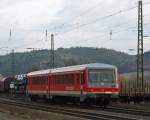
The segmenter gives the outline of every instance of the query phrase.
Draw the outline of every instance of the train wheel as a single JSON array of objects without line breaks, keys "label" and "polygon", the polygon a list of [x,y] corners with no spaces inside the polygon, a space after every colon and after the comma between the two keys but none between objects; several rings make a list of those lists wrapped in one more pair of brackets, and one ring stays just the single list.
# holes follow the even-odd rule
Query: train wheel
[{"label": "train wheel", "polygon": [[32,101],[36,102],[37,100],[37,96],[30,96],[31,101]]},{"label": "train wheel", "polygon": [[103,102],[103,107],[104,109],[107,108],[108,104],[109,106],[110,100],[107,98],[105,98]]},{"label": "train wheel", "polygon": [[80,104],[80,99],[76,97],[73,99],[73,104],[78,105]]},{"label": "train wheel", "polygon": [[86,99],[84,102],[87,107],[90,107],[92,104],[92,100],[90,99]]},{"label": "train wheel", "polygon": [[54,97],[54,103],[57,104],[63,104],[67,103],[67,101],[65,97]]},{"label": "train wheel", "polygon": [[59,104],[60,102],[60,101],[58,97],[54,97],[53,99],[55,104]]},{"label": "train wheel", "polygon": [[102,99],[98,99],[96,102],[96,104],[100,106],[101,108],[103,105],[103,100]]}]

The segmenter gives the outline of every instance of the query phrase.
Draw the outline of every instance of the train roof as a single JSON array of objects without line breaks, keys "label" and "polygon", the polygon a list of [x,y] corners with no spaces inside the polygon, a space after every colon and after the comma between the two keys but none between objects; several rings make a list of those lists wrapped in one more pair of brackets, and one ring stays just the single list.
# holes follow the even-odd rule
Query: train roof
[{"label": "train roof", "polygon": [[4,77],[0,79],[0,82],[4,82],[4,81],[8,80],[9,77]]},{"label": "train roof", "polygon": [[71,71],[78,70],[76,71],[80,70],[84,70],[85,68],[92,69],[113,69],[116,67],[111,65],[100,63],[91,63],[89,64],[78,65],[72,66],[64,67],[52,69],[51,72],[53,73],[62,72],[66,72],[64,71],[68,72],[66,71]]},{"label": "train roof", "polygon": [[36,75],[49,74],[51,70],[52,69],[48,69],[44,70],[34,71],[27,74],[27,76],[32,76]]},{"label": "train roof", "polygon": [[64,67],[52,69],[42,70],[28,73],[27,76],[41,75],[41,74],[56,73],[65,72],[78,71],[86,69],[84,68],[93,69],[115,69],[116,67],[112,65],[100,63],[92,63],[88,64],[78,65],[72,66]]}]

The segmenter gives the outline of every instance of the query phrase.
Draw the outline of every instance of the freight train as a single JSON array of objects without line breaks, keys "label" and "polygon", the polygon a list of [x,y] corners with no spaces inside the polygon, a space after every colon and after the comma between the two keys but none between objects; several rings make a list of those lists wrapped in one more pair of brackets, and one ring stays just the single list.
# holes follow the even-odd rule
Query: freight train
[{"label": "freight train", "polygon": [[[90,64],[78,65],[74,66],[66,67],[51,69],[37,71],[31,72],[24,76],[20,78],[19,80],[17,76],[15,81],[10,78],[11,77],[3,78],[0,81],[0,93],[8,93],[8,92],[12,93],[12,91],[16,94],[25,94],[35,101],[39,99],[44,98],[45,100],[49,100],[52,102],[63,102],[63,103],[67,102],[82,103],[90,105],[90,104],[94,104],[105,105],[109,104],[110,100],[118,100],[122,102],[127,102],[134,101],[135,103],[139,103],[142,101],[150,102],[150,78],[145,77],[144,84],[144,91],[142,92],[137,88],[136,83],[136,76],[129,77],[129,75],[119,76],[118,71],[116,67],[111,65],[99,63],[92,63]],[[13,85],[13,88],[9,88],[12,87]],[[120,98],[118,99],[115,98]]]},{"label": "freight train", "polygon": [[116,67],[111,65],[99,63],[93,63],[89,64],[79,65],[66,67],[51,69],[43,70],[31,72],[27,74],[28,81],[27,82],[27,93],[31,99],[35,101],[42,98],[48,100],[52,102],[67,103],[65,102],[82,103],[89,105],[94,104],[106,106],[109,104],[111,98],[118,98],[119,93],[119,89],[118,72]]},{"label": "freight train", "polygon": [[5,78],[1,78],[0,81],[0,93],[8,93],[10,89],[10,84],[11,78],[7,77],[3,77]]},{"label": "freight train", "polygon": [[23,77],[21,78],[23,79],[18,79],[18,77],[13,78],[11,77],[4,77],[0,79],[0,93],[9,93],[18,94],[16,93],[22,94],[26,94],[26,85],[27,79],[26,81],[26,76],[25,76]]},{"label": "freight train", "polygon": [[128,102],[128,103],[130,102],[139,103],[143,101],[148,102],[150,101],[150,80],[146,79],[144,81],[143,90],[141,86],[142,85],[141,82],[138,86],[137,84],[137,80],[135,76],[133,77],[135,78],[128,77],[130,78],[123,78],[123,76],[119,83],[121,84],[119,85],[121,89],[120,90],[119,97],[121,102]]}]

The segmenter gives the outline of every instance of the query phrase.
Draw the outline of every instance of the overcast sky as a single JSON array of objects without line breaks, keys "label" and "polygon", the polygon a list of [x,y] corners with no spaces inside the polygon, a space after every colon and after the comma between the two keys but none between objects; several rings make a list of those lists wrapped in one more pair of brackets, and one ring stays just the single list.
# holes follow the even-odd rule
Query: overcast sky
[{"label": "overcast sky", "polygon": [[[127,52],[134,55],[137,51],[129,51],[129,49],[137,49],[137,4],[138,0],[0,0],[0,47],[9,47],[4,49],[0,49],[0,54],[5,54],[9,52],[13,49],[18,52],[27,51],[26,47],[27,48],[50,48],[50,34],[53,33],[55,34],[55,48],[63,47],[66,48],[78,46],[99,47],[103,47],[113,49],[120,51]],[[143,0],[144,28],[144,35],[150,36],[150,23],[150,5],[149,0]],[[150,50],[150,37],[144,39],[144,51]],[[48,32],[47,42],[45,32],[47,28]],[[11,28],[11,40],[9,36],[10,32]],[[111,31],[112,35],[109,35]]]}]

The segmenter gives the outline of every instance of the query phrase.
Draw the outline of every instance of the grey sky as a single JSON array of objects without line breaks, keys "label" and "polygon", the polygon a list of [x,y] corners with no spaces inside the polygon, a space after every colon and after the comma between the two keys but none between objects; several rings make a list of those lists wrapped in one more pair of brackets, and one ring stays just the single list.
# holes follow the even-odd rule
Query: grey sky
[{"label": "grey sky", "polygon": [[[50,34],[55,33],[55,48],[62,47],[80,46],[99,47],[104,47],[126,52],[129,52],[128,49],[137,49],[137,8],[115,15],[102,19],[102,17],[110,15],[119,11],[127,9],[132,7],[137,6],[137,0],[75,0],[1,0],[0,3],[0,48],[8,46],[9,47],[8,52],[13,48],[17,51],[26,51],[26,48],[32,47],[37,48],[49,48],[50,44]],[[144,14],[144,24],[149,23],[150,19],[149,12],[150,14],[150,4],[146,4],[143,6]],[[149,38],[144,38],[144,51],[150,50],[150,42]],[[149,24],[144,26],[144,34],[150,36],[149,28],[150,26]],[[46,28],[48,31],[48,39],[49,40],[45,41],[45,32]],[[10,27],[12,30],[12,37],[9,41],[9,33]],[[144,3],[150,2],[149,0],[143,0],[143,4]],[[109,34],[112,29],[112,33],[111,40]],[[1,52],[1,54],[5,54],[6,51]],[[135,51],[133,54],[137,52]]]}]

